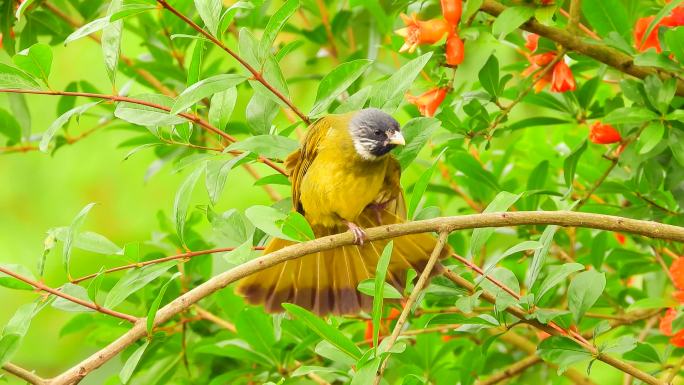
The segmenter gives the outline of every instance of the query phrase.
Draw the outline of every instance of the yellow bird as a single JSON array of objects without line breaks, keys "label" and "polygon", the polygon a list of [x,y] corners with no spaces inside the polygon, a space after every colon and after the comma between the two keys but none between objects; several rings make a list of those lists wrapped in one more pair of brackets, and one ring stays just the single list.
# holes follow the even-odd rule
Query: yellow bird
[{"label": "yellow bird", "polygon": [[[371,310],[373,298],[356,291],[359,283],[374,276],[379,257],[388,240],[367,242],[363,228],[407,221],[404,195],[400,185],[400,165],[390,152],[394,147],[405,144],[398,122],[389,115],[377,109],[366,109],[341,115],[329,115],[312,124],[300,148],[287,158],[285,164],[291,181],[293,208],[305,216],[318,237],[350,231],[354,234],[355,244],[312,254],[271,267],[243,279],[237,289],[251,304],[264,304],[266,311],[282,312],[282,303],[294,303],[321,315],[332,313],[337,315],[352,314]],[[407,270],[412,268],[420,273],[426,264],[437,240],[428,233],[395,237],[392,255],[386,279],[401,291],[405,287]],[[265,254],[293,244],[293,242],[275,238],[266,246]],[[449,255],[446,249],[441,257]]]}]

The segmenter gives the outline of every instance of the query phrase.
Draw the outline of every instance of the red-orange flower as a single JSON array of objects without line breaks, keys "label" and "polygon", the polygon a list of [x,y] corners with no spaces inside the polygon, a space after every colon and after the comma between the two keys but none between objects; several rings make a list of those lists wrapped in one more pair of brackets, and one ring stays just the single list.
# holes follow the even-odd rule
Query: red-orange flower
[{"label": "red-orange flower", "polygon": [[677,347],[684,347],[684,329],[680,330],[673,334],[672,327],[672,323],[677,317],[677,310],[670,308],[663,317],[660,322],[659,327],[660,330],[663,335],[673,337],[669,340],[671,344]]},{"label": "red-orange flower", "polygon": [[415,50],[418,45],[423,44],[433,44],[443,38],[446,33],[450,30],[448,23],[443,19],[433,19],[425,21],[418,20],[416,13],[410,16],[402,13],[401,17],[406,27],[395,31],[397,35],[404,37],[405,41],[399,51],[403,52],[407,51],[411,53]]},{"label": "red-orange flower", "polygon": [[684,290],[684,257],[679,257],[670,265],[669,271],[672,277],[675,287],[680,290]]},{"label": "red-orange flower", "polygon": [[672,295],[675,300],[679,303],[684,303],[684,290],[678,290],[680,291],[675,291]]},{"label": "red-orange flower", "polygon": [[418,96],[407,95],[406,97],[409,103],[416,105],[423,116],[430,117],[434,116],[435,112],[446,96],[448,88],[444,87],[436,87]]},{"label": "red-orange flower", "polygon": [[[619,244],[624,245],[626,241],[626,236],[620,233],[614,232],[614,236],[618,242]],[[596,123],[595,124],[596,126]]]},{"label": "red-orange flower", "polygon": [[644,17],[638,19],[635,25],[633,34],[635,47],[640,51],[645,51],[653,47],[658,53],[662,52],[662,48],[659,39],[659,31],[660,27],[674,27],[684,25],[684,6],[678,6],[667,16],[662,18],[655,26],[652,30],[649,35],[645,37],[645,34],[648,28],[655,18],[655,16]]},{"label": "red-orange flower", "polygon": [[573,75],[571,70],[564,60],[560,60],[553,68],[551,86],[551,90],[555,92],[561,92],[574,91],[576,88],[576,83]]},{"label": "red-orange flower", "polygon": [[453,66],[458,65],[462,63],[464,59],[464,43],[457,34],[454,32],[449,34],[446,41],[446,64]]},{"label": "red-orange flower", "polygon": [[538,43],[540,36],[536,34],[532,33],[530,33],[526,35],[526,40],[525,47],[532,52],[536,51],[537,47],[538,47]]},{"label": "red-orange flower", "polygon": [[591,127],[589,135],[589,140],[594,143],[599,144],[609,144],[619,142],[622,140],[620,133],[612,126],[608,124],[603,124],[599,121],[596,121]]},{"label": "red-orange flower", "polygon": [[372,319],[371,321],[370,319],[366,321],[366,327],[364,335],[364,340],[369,342],[368,343],[369,347],[373,347],[373,326]]},{"label": "red-orange flower", "polygon": [[462,0],[441,0],[441,6],[443,15],[445,20],[453,27],[457,26],[460,21],[462,13]]}]

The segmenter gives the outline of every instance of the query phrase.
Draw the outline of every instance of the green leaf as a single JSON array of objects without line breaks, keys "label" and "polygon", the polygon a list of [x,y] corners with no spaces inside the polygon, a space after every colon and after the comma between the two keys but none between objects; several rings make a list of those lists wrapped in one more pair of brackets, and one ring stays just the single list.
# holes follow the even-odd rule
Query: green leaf
[{"label": "green leaf", "polygon": [[496,56],[492,55],[485,64],[479,72],[478,76],[482,86],[492,97],[496,99],[499,95],[499,63]]},{"label": "green leaf", "polygon": [[606,282],[605,274],[592,270],[588,270],[577,275],[571,282],[568,289],[568,308],[572,313],[575,322],[577,325],[587,310],[593,306],[600,296],[605,288]]},{"label": "green leaf", "polygon": [[[34,290],[34,287],[26,283],[4,273],[0,272],[0,285],[8,288],[22,290]],[[1,267],[10,271],[18,274],[35,281],[35,277],[32,272],[22,265],[16,264],[0,264],[0,268]]]},{"label": "green leaf", "polygon": [[482,184],[482,187],[487,187],[495,191],[500,191],[500,188],[496,179],[490,171],[484,169],[482,165],[469,153],[463,150],[459,150],[449,153],[448,154],[448,159],[451,165],[473,180]]},{"label": "green leaf", "polygon": [[495,268],[498,263],[507,257],[523,251],[532,250],[537,250],[544,246],[540,242],[534,241],[524,241],[520,243],[511,247],[502,253],[487,261],[487,266],[484,270],[484,274],[476,279],[476,284],[478,284],[483,281],[484,281],[490,271]]},{"label": "green leaf", "polygon": [[652,49],[647,51],[639,54],[634,57],[634,64],[640,66],[651,66],[660,68],[677,73],[682,73],[682,68],[681,64],[675,62],[670,59],[669,56],[663,53],[658,53]]},{"label": "green leaf", "polygon": [[196,168],[193,172],[188,175],[179,188],[175,196],[173,208],[173,216],[175,220],[176,232],[180,239],[181,243],[185,243],[184,237],[185,231],[185,225],[188,211],[193,191],[198,179],[206,167],[203,165]]},{"label": "green leaf", "polygon": [[21,20],[21,17],[29,6],[33,4],[35,0],[27,0],[20,2],[16,10],[15,15],[17,20]]},{"label": "green leaf", "polygon": [[[123,253],[123,249],[104,236],[94,232],[87,231],[83,232],[77,232],[72,241],[72,247],[75,248],[100,254],[109,255],[119,255]],[[68,234],[68,227],[59,227],[48,230],[57,240],[64,242],[66,241]]]},{"label": "green leaf", "polygon": [[315,366],[311,366],[303,365],[294,370],[291,374],[292,377],[306,376],[310,374],[327,373],[341,373],[341,370],[337,368],[331,367]]},{"label": "green leaf", "polygon": [[590,256],[592,265],[598,270],[601,270],[604,261],[607,248],[607,244],[608,232],[601,232],[593,238],[590,251]]},{"label": "green leaf", "polygon": [[496,320],[489,317],[469,317],[461,313],[446,313],[442,314],[438,314],[429,320],[428,325],[451,324],[475,325],[498,326],[499,324]]},{"label": "green leaf", "polygon": [[358,367],[353,377],[350,385],[362,385],[371,384],[376,376],[379,369],[380,364],[382,363],[382,359],[380,357],[376,357],[371,360]]},{"label": "green leaf", "polygon": [[299,0],[287,0],[278,10],[274,15],[269,18],[260,42],[260,52],[267,53],[271,48],[275,39],[280,31],[284,26],[288,19],[292,16],[299,6]]},{"label": "green leaf", "polygon": [[[487,213],[506,212],[521,196],[521,194],[514,194],[504,191],[500,191],[488,206],[484,209],[483,213]],[[474,255],[478,254],[487,241],[494,232],[495,228],[478,228],[474,230],[471,239],[470,255]]]},{"label": "green leaf", "polygon": [[257,89],[250,100],[245,111],[247,122],[253,133],[258,134],[265,134],[272,131],[272,123],[278,113],[279,108],[279,104],[273,100],[270,96],[266,95]]},{"label": "green leaf", "polygon": [[[115,110],[114,115],[118,118],[137,125],[149,127],[177,125],[183,124],[188,121],[180,116],[170,115],[166,111],[156,108],[138,104],[126,102],[123,102],[118,104]],[[175,101],[166,95],[154,94],[140,94],[132,97],[135,99],[170,108]]]},{"label": "green leaf", "polygon": [[209,122],[214,126],[221,130],[225,131],[226,130],[234,109],[237,99],[237,88],[233,87],[221,92],[216,93],[212,96],[208,116]]},{"label": "green leaf", "polygon": [[[116,21],[111,22],[103,28],[101,39],[101,43],[105,66],[110,80],[114,87],[117,71],[121,47],[123,24],[123,20]],[[112,0],[108,8],[107,13],[108,18],[121,9],[122,5],[122,0]]]},{"label": "green leaf", "polygon": [[192,56],[187,71],[187,78],[186,85],[189,86],[198,82],[200,78],[201,71],[205,48],[205,41],[198,39],[195,43],[192,53]]},{"label": "green leaf", "polygon": [[344,101],[334,110],[334,114],[340,114],[344,113],[358,110],[363,108],[369,98],[372,87],[367,86],[359,90]]},{"label": "green leaf", "polygon": [[25,140],[28,140],[31,134],[31,117],[25,95],[21,94],[7,94],[9,101],[10,105],[10,109],[14,117],[19,124],[22,129],[22,135]]},{"label": "green leaf", "polygon": [[[61,297],[56,297],[52,303],[52,307],[58,309],[69,312],[94,312],[94,310],[90,308],[66,299]],[[70,283],[65,283],[60,289],[60,291],[71,296],[87,302],[89,301],[89,294],[87,289],[81,286]]]},{"label": "green leaf", "polygon": [[581,5],[582,12],[593,28],[602,36],[607,36],[609,32],[615,31],[624,37],[628,36],[632,30],[628,17],[624,3],[619,0],[603,0],[601,1],[583,1]]},{"label": "green leaf", "polygon": [[383,310],[383,301],[384,297],[383,294],[386,275],[393,249],[393,241],[390,241],[385,247],[378,261],[375,273],[375,288],[373,298],[372,318],[373,332],[373,346],[377,347],[379,338],[380,326]]},{"label": "green leaf", "polygon": [[366,70],[372,64],[372,60],[360,59],[341,64],[328,73],[320,82],[318,88],[314,104],[308,116],[317,116],[325,112],[335,99],[337,97],[349,88]]},{"label": "green leaf", "polygon": [[403,126],[401,130],[406,142],[404,146],[395,151],[395,157],[399,162],[402,169],[406,169],[416,158],[431,136],[434,131],[440,126],[440,121],[434,118],[418,117],[410,120]]},{"label": "green leaf", "polygon": [[170,284],[176,280],[181,274],[180,272],[175,272],[169,279],[160,289],[152,303],[148,311],[147,316],[146,323],[147,331],[148,335],[151,335],[153,331],[156,314],[160,306],[167,289]]},{"label": "green leaf", "polygon": [[262,156],[267,158],[284,159],[299,147],[298,141],[277,135],[256,135],[241,141],[236,142],[230,145],[225,151],[231,151],[235,150],[240,151],[248,151]]},{"label": "green leaf", "polygon": [[663,360],[657,350],[651,344],[647,343],[637,342],[635,348],[628,352],[623,355],[623,358],[628,360],[642,362],[646,362],[662,364]]},{"label": "green leaf", "polygon": [[19,335],[14,333],[4,333],[0,338],[0,365],[4,365],[8,363],[19,349],[21,342],[23,338]]},{"label": "green leaf", "polygon": [[533,291],[535,294],[535,298],[540,299],[549,291],[566,279],[569,275],[578,271],[584,270],[584,265],[577,263],[567,263],[560,266],[554,266],[550,272],[538,288]]},{"label": "green leaf", "polygon": [[640,42],[634,41],[635,45],[641,46],[651,34],[651,33],[659,24],[664,17],[671,14],[673,10],[679,6],[684,0],[673,0],[662,6],[659,12],[655,16],[644,33]]},{"label": "green leaf", "polygon": [[95,204],[96,203],[89,203],[80,211],[72,221],[67,231],[66,237],[64,241],[63,248],[63,261],[65,270],[69,275],[70,267],[70,258],[73,246],[74,239],[82,226],[86,216]]},{"label": "green leaf", "polygon": [[543,246],[541,249],[536,250],[529,267],[526,279],[526,286],[529,288],[533,287],[545,262],[549,250],[553,241],[554,236],[559,227],[554,225],[551,225],[546,227],[540,239]]},{"label": "green leaf", "polygon": [[246,152],[238,156],[225,159],[222,158],[209,160],[207,163],[205,181],[207,191],[212,204],[217,205],[225,186],[229,172],[242,160],[250,154]]},{"label": "green leaf", "polygon": [[250,345],[257,352],[267,357],[274,364],[278,364],[278,358],[274,353],[274,347],[277,343],[274,331],[273,322],[269,316],[259,309],[253,308],[246,308],[237,315],[235,324],[237,331],[239,337]]},{"label": "green leaf", "polygon": [[539,344],[537,354],[545,361],[558,365],[558,374],[565,372],[569,367],[578,363],[592,359],[592,355],[578,344],[568,338],[557,336],[553,336],[544,340]]},{"label": "green leaf", "polygon": [[375,85],[371,91],[370,106],[384,110],[388,112],[393,112],[400,105],[404,98],[404,95],[431,57],[433,53],[429,52],[408,62],[395,72],[387,79]]},{"label": "green leaf", "polygon": [[338,329],[333,327],[303,308],[293,304],[282,304],[286,311],[298,319],[312,331],[331,344],[345,354],[355,360],[361,359],[361,353],[358,347]]},{"label": "green leaf", "polygon": [[189,87],[180,94],[176,99],[171,109],[170,114],[174,115],[185,110],[204,98],[208,97],[236,86],[246,80],[245,76],[234,74],[224,74],[220,75],[216,75],[198,82]]},{"label": "green leaf", "polygon": [[53,55],[50,46],[42,43],[36,43],[30,47],[16,54],[13,58],[14,63],[21,69],[35,77],[42,79],[47,85],[53,59]]},{"label": "green leaf", "polygon": [[315,239],[314,233],[306,218],[300,212],[292,211],[287,214],[284,220],[277,222],[284,234],[291,239],[302,242]]},{"label": "green leaf", "polygon": [[510,33],[521,26],[521,25],[534,16],[535,9],[531,7],[519,6],[513,6],[507,8],[497,17],[492,26],[492,33],[500,39],[505,38]]},{"label": "green leaf", "polygon": [[684,27],[679,27],[673,28],[667,30],[665,34],[665,41],[669,49],[675,56],[680,63],[684,63]]},{"label": "green leaf", "polygon": [[218,36],[219,18],[222,12],[222,0],[194,0],[195,7],[197,10],[202,20],[205,24],[212,35]]},{"label": "green leaf", "polygon": [[14,68],[0,62],[0,88],[5,89],[39,90],[41,88],[37,81],[33,79],[30,75],[18,69]]},{"label": "green leaf", "polygon": [[580,158],[586,149],[588,144],[586,140],[583,140],[581,144],[573,150],[571,154],[564,160],[564,177],[565,183],[567,187],[571,188],[574,178],[576,172],[577,164]]},{"label": "green leaf", "polygon": [[109,25],[110,21],[110,16],[100,18],[96,19],[84,25],[69,35],[66,39],[64,43],[66,45],[71,42],[94,33],[103,29]]},{"label": "green leaf", "polygon": [[299,213],[299,217],[291,212],[287,214],[274,208],[266,206],[257,205],[248,208],[245,213],[250,222],[270,236],[282,239],[294,241],[303,241],[313,239],[313,232],[304,218]]},{"label": "green leaf", "polygon": [[129,357],[122,368],[119,374],[119,378],[123,384],[127,384],[134,372],[138,364],[149,344],[151,340],[144,340],[146,341],[133,352]]},{"label": "green leaf", "polygon": [[409,202],[408,211],[408,218],[413,218],[417,208],[426,190],[431,179],[433,174],[437,167],[442,155],[446,149],[444,149],[435,159],[430,167],[426,171],[422,173],[418,180],[416,182]]},{"label": "green leaf", "polygon": [[660,121],[654,121],[649,124],[638,137],[639,154],[646,154],[658,145],[662,139],[665,132],[664,124]]},{"label": "green leaf", "polygon": [[104,267],[102,267],[96,276],[91,281],[87,288],[87,294],[89,299],[94,303],[98,303],[97,299],[103,282],[106,275],[104,273]]},{"label": "green leaf", "polygon": [[105,300],[104,307],[109,308],[113,308],[119,305],[131,295],[141,289],[154,280],[158,278],[171,268],[176,266],[176,261],[169,261],[150,265],[138,269],[138,268],[127,271],[125,275],[115,284],[109,292]]},{"label": "green leaf", "polygon": [[228,29],[229,26],[232,22],[237,12],[241,9],[252,9],[256,6],[248,1],[238,1],[233,4],[225,11],[221,17],[218,30],[218,33],[221,34]]},{"label": "green leaf", "polygon": [[80,116],[89,109],[100,103],[98,102],[94,102],[79,106],[74,108],[68,111],[57,118],[48,128],[43,134],[40,141],[39,146],[40,151],[47,152],[49,148],[49,145],[57,131],[63,127],[74,116]]},{"label": "green leaf", "polygon": [[673,78],[662,81],[657,75],[649,75],[644,81],[644,87],[647,96],[652,105],[656,107],[661,114],[665,114],[668,110],[674,96],[675,96],[677,85],[677,81]]},{"label": "green leaf", "polygon": [[633,303],[626,308],[625,312],[629,313],[637,310],[656,309],[667,308],[672,304],[664,298],[649,297],[651,298],[647,298],[641,299]]},{"label": "green leaf", "polygon": [[0,108],[0,133],[8,138],[9,143],[16,143],[21,142],[22,130],[19,124],[12,114],[5,110]]},{"label": "green leaf", "polygon": [[33,318],[37,312],[38,306],[37,302],[33,302],[27,304],[21,305],[16,311],[3,330],[2,335],[0,338],[0,367],[8,363],[19,348],[23,339],[27,332]]},{"label": "green leaf", "polygon": [[[369,278],[359,283],[357,287],[358,291],[371,297],[375,295],[376,287],[374,278]],[[383,282],[382,294],[383,298],[390,299],[401,299],[402,295],[396,288],[387,282]]]},{"label": "green leaf", "polygon": [[109,22],[113,22],[148,11],[157,9],[157,7],[151,4],[137,4],[133,3],[131,4],[126,4],[122,6],[115,12],[113,12],[109,18]]}]

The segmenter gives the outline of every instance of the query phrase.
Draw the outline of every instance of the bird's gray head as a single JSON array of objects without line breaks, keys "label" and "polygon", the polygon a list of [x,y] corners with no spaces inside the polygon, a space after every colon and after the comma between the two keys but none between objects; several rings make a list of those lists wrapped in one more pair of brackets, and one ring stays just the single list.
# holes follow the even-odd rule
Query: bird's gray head
[{"label": "bird's gray head", "polygon": [[378,109],[371,108],[361,110],[353,116],[349,123],[349,130],[357,153],[363,158],[367,160],[375,160],[390,152],[396,145],[404,145],[405,141],[400,130],[399,123],[390,115]]}]

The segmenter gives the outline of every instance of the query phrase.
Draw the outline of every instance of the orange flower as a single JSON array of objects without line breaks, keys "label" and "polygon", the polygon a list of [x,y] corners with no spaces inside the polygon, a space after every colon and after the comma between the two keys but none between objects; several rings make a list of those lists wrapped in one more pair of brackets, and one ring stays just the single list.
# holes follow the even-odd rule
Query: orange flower
[{"label": "orange flower", "polygon": [[670,265],[669,271],[672,277],[675,287],[680,290],[684,290],[684,257],[679,257]]},{"label": "orange flower", "polygon": [[599,121],[596,121],[591,127],[589,135],[589,140],[594,143],[599,144],[609,144],[619,142],[622,140],[620,133],[612,126],[608,124],[603,124]]},{"label": "orange flower", "polygon": [[684,6],[677,6],[670,14],[659,21],[648,36],[644,40],[644,36],[649,26],[655,18],[655,16],[644,17],[637,20],[635,25],[633,34],[635,47],[640,51],[645,51],[651,48],[655,48],[658,53],[662,52],[662,48],[659,39],[659,31],[660,27],[674,27],[684,25]]},{"label": "orange flower", "polygon": [[532,52],[536,51],[536,50],[538,46],[538,41],[540,37],[539,35],[532,33],[530,33],[526,35],[526,40],[525,47]]},{"label": "orange flower", "polygon": [[373,326],[372,319],[371,321],[370,319],[366,321],[366,327],[364,337],[364,341],[368,341],[368,344],[372,349],[373,345]]},{"label": "orange flower", "polygon": [[[626,236],[620,233],[614,232],[613,235],[620,245],[624,245],[626,241]],[[597,123],[601,124],[598,122],[597,122],[593,125],[596,125]]]},{"label": "orange flower", "polygon": [[678,291],[676,291],[672,294],[674,299],[678,302],[680,303],[684,303],[684,291],[682,290]]},{"label": "orange flower", "polygon": [[545,52],[547,53],[538,54],[529,56],[529,61],[534,64],[541,67],[542,66],[548,65],[550,62],[554,60],[556,56],[556,52]]},{"label": "orange flower", "polygon": [[560,93],[569,91],[573,91],[576,89],[576,85],[574,77],[571,70],[567,64],[561,59],[558,63],[556,63],[552,72],[551,91]]},{"label": "orange flower", "polygon": [[443,19],[433,19],[425,21],[418,20],[416,14],[412,14],[410,17],[402,13],[401,17],[406,27],[395,31],[397,35],[404,37],[405,41],[398,52],[404,52],[408,51],[410,53],[414,52],[417,46],[421,44],[433,44],[440,40],[450,30],[448,23]]},{"label": "orange flower", "polygon": [[462,13],[462,0],[441,0],[441,4],[442,12],[444,18],[450,25],[454,27],[458,25],[460,21]]},{"label": "orange flower", "polygon": [[409,103],[416,105],[423,116],[430,117],[434,116],[435,112],[446,96],[448,88],[444,87],[436,87],[416,97],[408,94],[406,97]]},{"label": "orange flower", "polygon": [[672,330],[672,325],[673,321],[677,318],[677,310],[670,308],[663,317],[660,322],[659,327],[660,330],[663,335],[673,337],[669,340],[671,344],[677,347],[684,347],[684,329],[680,330],[674,334]]},{"label": "orange flower", "polygon": [[464,44],[458,35],[454,32],[449,34],[446,41],[446,63],[451,66],[455,66],[461,64],[464,58]]}]

